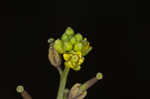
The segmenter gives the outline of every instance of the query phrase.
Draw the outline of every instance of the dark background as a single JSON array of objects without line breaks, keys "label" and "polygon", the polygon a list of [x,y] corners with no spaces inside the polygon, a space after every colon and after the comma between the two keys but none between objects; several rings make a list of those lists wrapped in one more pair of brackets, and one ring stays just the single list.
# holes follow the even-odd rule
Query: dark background
[{"label": "dark background", "polygon": [[59,76],[57,70],[50,65],[47,57],[48,53],[48,45],[47,41],[49,37],[59,38],[64,31],[66,27],[70,26],[77,32],[81,32],[86,37],[87,37],[94,49],[86,58],[81,70],[80,72],[71,71],[69,76],[68,87],[69,89],[74,83],[78,82],[82,83],[93,77],[98,72],[102,72],[104,75],[104,79],[100,81],[88,90],[88,95],[85,99],[127,99],[131,98],[134,99],[147,97],[149,93],[144,90],[150,89],[148,85],[150,81],[149,68],[149,40],[148,32],[150,34],[150,28],[148,12],[148,3],[144,3],[136,1],[125,2],[123,1],[107,1],[93,2],[85,0],[79,1],[66,1],[45,2],[41,1],[35,2],[21,1],[6,1],[2,7],[1,16],[1,26],[2,34],[1,38],[3,47],[1,47],[2,51],[1,69],[0,88],[0,99],[21,99],[20,95],[16,93],[15,87],[20,84],[24,86],[27,91],[32,95],[33,99],[55,99],[59,82]]}]

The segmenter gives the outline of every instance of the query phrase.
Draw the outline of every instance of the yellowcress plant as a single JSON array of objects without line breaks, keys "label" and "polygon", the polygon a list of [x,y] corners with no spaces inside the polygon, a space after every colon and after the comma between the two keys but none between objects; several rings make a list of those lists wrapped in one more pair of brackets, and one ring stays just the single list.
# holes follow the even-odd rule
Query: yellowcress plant
[{"label": "yellowcress plant", "polygon": [[[92,47],[87,39],[80,34],[82,33],[75,33],[75,32],[71,27],[67,27],[67,28],[60,38],[57,38],[56,40],[52,38],[48,39],[49,47],[48,54],[48,58],[52,66],[53,66],[59,71],[60,77],[60,82],[57,97],[57,99],[84,99],[87,94],[87,89],[89,88],[97,82],[97,81],[102,79],[103,77],[104,76],[100,73],[97,73],[97,75],[83,84],[79,83],[74,84],[72,88],[70,89],[66,88],[67,77],[69,73],[70,69],[77,71],[78,71],[83,67],[81,66],[85,59],[85,57],[92,49]],[[22,97],[25,99],[31,99],[31,97],[28,92],[24,90],[23,86],[20,85],[16,88],[17,92],[21,93]],[[64,71],[61,67],[62,61],[62,57],[64,61],[64,67],[65,65]]]}]

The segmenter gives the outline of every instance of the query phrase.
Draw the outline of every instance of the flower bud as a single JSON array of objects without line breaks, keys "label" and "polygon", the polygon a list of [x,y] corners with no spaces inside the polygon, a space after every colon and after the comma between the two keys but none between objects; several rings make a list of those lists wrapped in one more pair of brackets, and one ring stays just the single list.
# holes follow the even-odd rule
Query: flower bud
[{"label": "flower bud", "polygon": [[65,41],[64,44],[64,51],[68,51],[72,50],[72,46],[71,42],[69,42]]},{"label": "flower bud", "polygon": [[54,48],[58,53],[62,54],[64,51],[63,47],[63,43],[60,39],[56,39],[58,40],[55,40],[54,44]]},{"label": "flower bud", "polygon": [[65,33],[64,33],[61,38],[63,41],[67,41],[68,39],[68,35]]},{"label": "flower bud", "polygon": [[70,27],[67,27],[67,29],[65,31],[66,34],[69,35],[73,35],[74,34],[74,30]]},{"label": "flower bud", "polygon": [[93,49],[90,45],[89,48],[84,51],[82,51],[82,55],[85,56]]},{"label": "flower bud", "polygon": [[72,44],[73,45],[77,42],[75,38],[76,37],[72,37],[70,40],[70,41]]},{"label": "flower bud", "polygon": [[75,36],[76,39],[79,43],[82,39],[83,41],[83,38],[81,34],[79,33],[78,32]]},{"label": "flower bud", "polygon": [[81,53],[82,51],[82,56],[84,56],[88,54],[92,49],[92,48],[87,40],[83,40],[82,43],[83,47]]},{"label": "flower bud", "polygon": [[74,51],[81,51],[83,47],[82,43],[79,42],[75,44],[74,47]]}]

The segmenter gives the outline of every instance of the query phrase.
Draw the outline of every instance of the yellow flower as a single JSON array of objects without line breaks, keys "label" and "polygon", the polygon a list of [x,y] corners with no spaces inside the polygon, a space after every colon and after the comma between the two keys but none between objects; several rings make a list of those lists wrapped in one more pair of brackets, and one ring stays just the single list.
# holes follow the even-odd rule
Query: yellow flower
[{"label": "yellow flower", "polygon": [[65,61],[64,65],[65,63],[65,66],[67,66],[73,69],[74,70],[78,71],[78,69],[79,71],[81,67],[80,66],[84,61],[84,57],[82,57],[82,53],[81,52],[77,52],[71,51],[73,52],[63,54],[63,56]]},{"label": "yellow flower", "polygon": [[64,60],[67,61],[71,58],[71,54],[63,54]]}]

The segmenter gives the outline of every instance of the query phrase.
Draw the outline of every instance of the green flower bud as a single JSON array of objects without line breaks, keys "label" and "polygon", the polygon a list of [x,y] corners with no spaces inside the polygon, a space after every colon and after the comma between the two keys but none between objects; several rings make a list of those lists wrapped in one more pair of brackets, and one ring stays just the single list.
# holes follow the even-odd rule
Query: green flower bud
[{"label": "green flower bud", "polygon": [[72,39],[73,35],[69,35],[68,38],[69,41]]},{"label": "green flower bud", "polygon": [[80,42],[82,39],[83,41],[83,38],[81,34],[79,33],[78,32],[75,36],[76,40]]},{"label": "green flower bud", "polygon": [[89,42],[87,40],[83,40],[82,43],[84,47],[89,46]]},{"label": "green flower bud", "polygon": [[65,41],[64,44],[64,49],[65,51],[69,51],[72,50],[72,46],[71,42]]},{"label": "green flower bud", "polygon": [[61,38],[63,41],[67,41],[68,39],[68,35],[64,33]]},{"label": "green flower bud", "polygon": [[86,56],[92,49],[91,45],[88,49],[82,52],[82,56]]},{"label": "green flower bud", "polygon": [[74,34],[74,30],[70,27],[67,27],[67,29],[65,31],[66,34],[69,35],[73,35]]},{"label": "green flower bud", "polygon": [[62,54],[64,51],[63,47],[63,43],[60,39],[56,39],[58,40],[55,40],[54,45],[55,50],[59,53]]},{"label": "green flower bud", "polygon": [[70,40],[70,41],[72,44],[73,46],[76,42],[76,41],[75,37],[72,37]]},{"label": "green flower bud", "polygon": [[79,43],[76,43],[74,47],[74,51],[81,51],[83,47],[82,43],[78,42]]},{"label": "green flower bud", "polygon": [[81,53],[82,51],[82,56],[84,56],[88,54],[92,49],[92,48],[87,40],[83,40],[82,42],[83,46],[82,50]]}]

